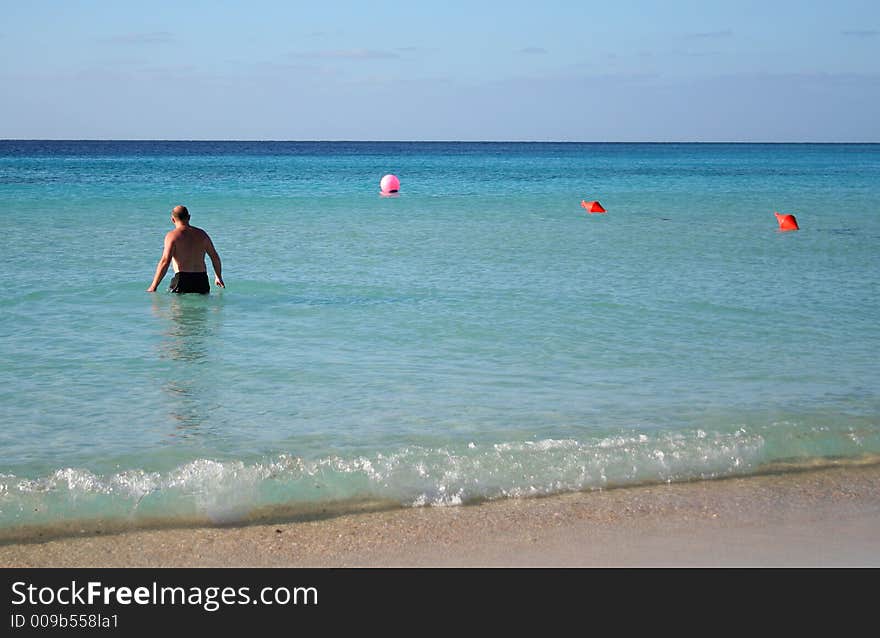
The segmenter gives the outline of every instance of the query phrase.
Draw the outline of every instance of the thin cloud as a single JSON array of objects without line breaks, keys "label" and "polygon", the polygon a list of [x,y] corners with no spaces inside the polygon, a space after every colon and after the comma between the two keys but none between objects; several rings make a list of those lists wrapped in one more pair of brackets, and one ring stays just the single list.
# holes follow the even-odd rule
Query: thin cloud
[{"label": "thin cloud", "polygon": [[116,44],[138,45],[139,44],[167,44],[175,42],[176,38],[172,33],[163,31],[159,32],[137,33],[124,34],[99,39],[102,42]]},{"label": "thin cloud", "polygon": [[176,75],[183,74],[187,75],[195,73],[197,71],[197,67],[193,65],[183,64],[181,65],[151,66],[143,66],[138,70],[145,73],[168,75]]},{"label": "thin cloud", "polygon": [[721,52],[713,50],[709,51],[678,50],[675,50],[670,53],[676,56],[686,57],[693,58],[699,58],[712,57],[721,55]]},{"label": "thin cloud", "polygon": [[685,38],[689,39],[708,40],[713,40],[733,37],[733,31],[729,29],[715,31],[691,33],[685,35]]},{"label": "thin cloud", "polygon": [[526,47],[519,50],[519,53],[523,54],[532,55],[544,55],[548,53],[548,51],[541,47]]},{"label": "thin cloud", "polygon": [[320,59],[357,59],[364,60],[387,59],[395,59],[400,57],[398,54],[390,51],[366,49],[350,49],[348,50],[331,50],[308,52],[295,53],[291,55],[297,58]]},{"label": "thin cloud", "polygon": [[597,73],[581,68],[584,65],[571,65],[571,71],[567,71],[537,75],[523,75],[507,78],[503,78],[490,81],[486,86],[535,86],[539,85],[574,86],[585,86],[594,83],[602,83],[608,85],[628,86],[654,82],[662,77],[658,72],[627,72]]},{"label": "thin cloud", "polygon": [[322,38],[334,37],[344,35],[342,30],[337,29],[335,30],[317,30],[309,32],[305,37],[314,38]]},{"label": "thin cloud", "polygon": [[876,30],[845,30],[840,33],[844,36],[848,37],[867,38],[871,38],[880,35],[880,31]]}]

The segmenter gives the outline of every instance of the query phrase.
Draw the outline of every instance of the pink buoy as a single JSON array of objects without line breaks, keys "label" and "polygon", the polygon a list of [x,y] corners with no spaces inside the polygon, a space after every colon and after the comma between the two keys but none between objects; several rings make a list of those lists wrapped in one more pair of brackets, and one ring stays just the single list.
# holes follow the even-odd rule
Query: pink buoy
[{"label": "pink buoy", "polygon": [[400,187],[400,183],[398,177],[392,174],[388,174],[383,177],[380,182],[380,189],[383,194],[388,194],[397,193]]}]

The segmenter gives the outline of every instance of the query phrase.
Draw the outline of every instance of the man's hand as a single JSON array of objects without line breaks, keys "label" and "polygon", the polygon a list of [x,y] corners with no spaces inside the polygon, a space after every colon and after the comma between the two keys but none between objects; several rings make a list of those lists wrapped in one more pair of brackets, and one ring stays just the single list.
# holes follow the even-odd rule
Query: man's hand
[{"label": "man's hand", "polygon": [[215,284],[216,286],[221,288],[225,288],[225,285],[223,281],[219,276],[215,276]]},{"label": "man's hand", "polygon": [[146,291],[151,293],[156,291],[156,286],[152,286],[152,285],[146,289]]}]

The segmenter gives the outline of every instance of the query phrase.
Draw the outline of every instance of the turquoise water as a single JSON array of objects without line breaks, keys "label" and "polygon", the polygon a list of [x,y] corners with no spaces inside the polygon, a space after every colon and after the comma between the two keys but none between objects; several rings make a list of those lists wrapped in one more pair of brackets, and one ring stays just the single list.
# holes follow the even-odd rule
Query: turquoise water
[{"label": "turquoise water", "polygon": [[[0,281],[0,529],[108,519],[131,524],[245,520],[259,512],[356,507],[360,504],[429,505],[761,472],[833,462],[873,460],[880,452],[880,302],[878,298],[880,215],[880,145],[20,142],[0,142]],[[146,293],[169,225],[169,209],[178,202],[189,206],[194,224],[209,231],[223,259],[227,289],[204,297]],[[380,197],[378,182],[388,172],[401,177],[400,197]],[[779,233],[773,210],[796,214],[801,231]],[[609,213],[589,216],[579,205],[582,199],[601,201]]]}]

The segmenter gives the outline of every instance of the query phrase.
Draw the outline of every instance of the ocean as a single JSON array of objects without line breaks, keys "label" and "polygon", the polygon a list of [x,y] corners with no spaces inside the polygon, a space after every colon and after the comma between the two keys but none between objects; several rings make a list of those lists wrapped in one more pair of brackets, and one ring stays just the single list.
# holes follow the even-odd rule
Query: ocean
[{"label": "ocean", "polygon": [[[0,538],[27,538],[89,529],[239,523],[387,507],[441,506],[642,484],[710,479],[880,460],[880,252],[880,145],[309,142],[0,141],[0,417]],[[174,204],[187,205],[195,225],[209,232],[221,256],[226,287],[207,296],[169,294],[167,274],[159,293],[147,294]],[[380,197],[379,180],[387,173],[401,178],[398,197]],[[781,233],[773,211],[795,214],[801,230]],[[588,214],[580,203],[600,200],[607,214]]]}]

